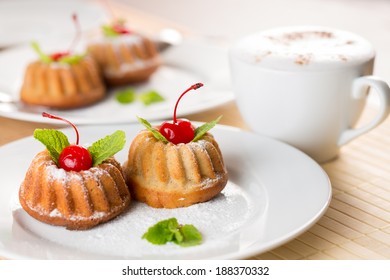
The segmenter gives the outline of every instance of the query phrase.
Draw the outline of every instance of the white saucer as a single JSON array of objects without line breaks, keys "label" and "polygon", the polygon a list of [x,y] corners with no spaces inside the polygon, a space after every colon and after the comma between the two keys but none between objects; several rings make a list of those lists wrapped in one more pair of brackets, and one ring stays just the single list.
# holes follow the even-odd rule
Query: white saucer
[{"label": "white saucer", "polygon": [[[0,256],[8,258],[57,259],[232,259],[245,258],[262,253],[286,242],[307,230],[311,226],[323,215],[329,204],[331,197],[331,186],[327,176],[320,166],[307,156],[293,147],[271,139],[225,126],[217,126],[212,131],[221,148],[229,174],[229,182],[222,194],[207,202],[180,209],[155,209],[135,201],[124,214],[114,220],[87,231],[71,231],[39,222],[28,216],[18,203],[18,188],[32,159],[43,147],[41,143],[31,137],[0,147],[0,170],[2,170],[2,186],[0,190]],[[204,240],[201,245],[187,248],[183,248],[172,244],[161,246],[153,245],[141,238],[144,232],[157,221],[172,217],[176,217],[180,223],[194,225],[202,232]],[[125,148],[115,156],[122,164],[126,159],[131,140],[142,127],[137,124],[127,125],[88,126],[80,128],[81,142],[90,143],[119,129],[126,131],[128,141]],[[72,137],[74,132],[68,129],[64,133]]]},{"label": "white saucer", "polygon": [[[32,122],[53,123],[52,121],[41,117],[42,110],[64,117],[76,124],[104,124],[137,122],[136,115],[151,120],[163,119],[172,117],[175,104],[177,99],[183,91],[193,84],[200,82],[204,84],[202,88],[185,96],[181,101],[177,112],[179,116],[203,111],[223,104],[233,100],[234,96],[230,89],[229,68],[227,58],[227,49],[209,45],[203,42],[193,41],[186,41],[178,45],[172,47],[162,53],[163,65],[152,76],[147,82],[127,87],[134,88],[137,93],[154,90],[164,97],[165,101],[147,106],[138,101],[128,104],[120,104],[115,98],[115,90],[111,90],[103,101],[91,106],[74,110],[58,111],[44,108],[11,103],[0,104],[0,116]],[[29,62],[37,59],[36,55],[30,46],[24,46],[0,52],[0,65],[8,65],[0,69],[0,91],[7,93],[15,100],[19,100],[19,92],[23,79],[25,68]],[[46,41],[40,45],[45,52],[63,49],[63,41]],[[78,48],[83,49],[81,43]]]}]

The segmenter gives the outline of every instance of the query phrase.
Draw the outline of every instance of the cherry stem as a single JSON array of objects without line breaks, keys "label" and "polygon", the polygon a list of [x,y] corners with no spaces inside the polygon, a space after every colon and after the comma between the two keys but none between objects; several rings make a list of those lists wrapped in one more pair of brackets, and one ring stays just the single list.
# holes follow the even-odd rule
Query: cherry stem
[{"label": "cherry stem", "polygon": [[74,129],[76,133],[76,145],[80,144],[79,143],[79,134],[77,129],[75,125],[69,121],[61,117],[56,116],[48,113],[43,111],[42,116],[45,117],[52,119],[60,120],[65,122],[71,125]]},{"label": "cherry stem", "polygon": [[197,83],[193,85],[183,92],[178,99],[175,106],[174,111],[173,119],[173,123],[176,124],[177,121],[176,114],[177,109],[179,102],[184,95],[189,91],[192,90],[196,90],[203,86],[203,83]]},{"label": "cherry stem", "polygon": [[76,34],[75,37],[72,42],[68,50],[69,55],[73,49],[78,42],[80,38],[81,33],[81,29],[80,24],[78,20],[78,17],[76,13],[72,14],[72,19],[75,25],[76,30]]}]

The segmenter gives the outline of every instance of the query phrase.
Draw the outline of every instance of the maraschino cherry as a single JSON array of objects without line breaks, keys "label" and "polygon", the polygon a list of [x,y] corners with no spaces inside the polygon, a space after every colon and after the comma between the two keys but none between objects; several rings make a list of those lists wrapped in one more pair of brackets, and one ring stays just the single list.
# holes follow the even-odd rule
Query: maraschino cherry
[{"label": "maraschino cherry", "polygon": [[[124,22],[120,20],[116,20],[111,26],[112,30],[118,34],[124,35],[127,34],[131,34],[131,31],[125,27]],[[110,1],[105,1],[105,4],[110,14],[112,19],[117,19],[117,18],[109,2]]]},{"label": "maraschino cherry", "polygon": [[44,117],[60,120],[66,122],[71,125],[74,129],[76,133],[76,144],[67,146],[61,153],[58,160],[59,167],[67,171],[74,171],[78,172],[82,170],[87,170],[92,167],[92,159],[91,155],[87,149],[79,145],[79,134],[77,129],[75,125],[69,121],[63,118],[49,114],[50,113],[43,112],[42,115]]},{"label": "maraschino cherry", "polygon": [[128,29],[121,23],[115,23],[112,27],[112,28],[116,33],[124,35],[125,34],[129,34],[131,33],[129,29]]},{"label": "maraschino cherry", "polygon": [[178,104],[181,99],[187,92],[191,90],[196,90],[204,85],[201,83],[196,83],[183,92],[178,99],[174,108],[173,123],[168,122],[164,122],[159,129],[159,132],[169,141],[174,144],[184,143],[188,143],[193,140],[195,135],[194,128],[191,123],[191,122],[185,119],[176,119],[176,113]]},{"label": "maraschino cherry", "polygon": [[58,61],[62,58],[71,55],[73,49],[79,40],[80,39],[81,31],[80,25],[78,19],[77,14],[73,14],[72,17],[72,19],[75,25],[76,29],[76,33],[75,37],[72,42],[68,50],[69,51],[60,52],[56,52],[50,55],[50,58],[54,61]]}]

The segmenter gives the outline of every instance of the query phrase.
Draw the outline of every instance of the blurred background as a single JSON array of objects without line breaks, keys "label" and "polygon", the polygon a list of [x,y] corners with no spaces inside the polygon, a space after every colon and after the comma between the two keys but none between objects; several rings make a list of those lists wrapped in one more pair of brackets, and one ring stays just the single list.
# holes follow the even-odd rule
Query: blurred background
[{"label": "blurred background", "polygon": [[229,43],[244,35],[261,30],[284,25],[320,25],[343,29],[357,33],[371,41],[377,51],[375,73],[390,82],[390,69],[389,65],[390,59],[390,0],[384,0],[212,0],[199,0],[195,1],[185,0],[148,0],[144,1],[134,0],[119,0],[115,2],[124,4],[145,13],[152,14],[190,31],[197,35],[211,39]]},{"label": "blurred background", "polygon": [[[84,16],[79,19],[84,30],[90,30],[94,25],[99,26],[103,19],[109,19],[111,15],[110,9],[117,17],[124,10],[134,14],[134,18],[127,18],[129,22],[142,29],[149,18],[157,19],[167,27],[172,27],[191,35],[209,40],[213,42],[228,45],[241,36],[261,30],[284,25],[302,25],[306,24],[321,25],[344,29],[357,33],[371,41],[377,50],[377,59],[375,73],[390,82],[390,67],[386,67],[390,60],[389,38],[390,34],[390,0],[211,0],[143,0],[40,0],[0,0],[0,47],[13,42],[12,40],[29,36],[39,40],[36,35],[55,38],[61,34],[73,32],[73,26],[68,24],[68,17],[61,18],[58,14],[49,11],[59,11],[55,7],[59,7],[65,15],[70,13],[73,7],[77,5],[79,13]],[[96,4],[95,9],[91,11],[91,6],[83,7],[80,3]],[[159,32],[150,24],[147,31]],[[34,9],[37,3],[47,8]],[[49,28],[46,22],[50,22]]]},{"label": "blurred background", "polygon": [[[196,1],[182,0],[51,0],[0,0],[0,50],[23,43],[27,44],[33,40],[42,41],[64,41],[65,37],[73,38],[74,34],[74,26],[69,23],[69,16],[72,12],[77,11],[84,34],[88,34],[98,29],[102,22],[108,22],[111,18],[124,16],[129,24],[135,28],[153,35],[159,34],[162,28],[172,28],[181,32],[184,37],[193,38],[228,48],[238,38],[248,34],[270,28],[287,25],[319,25],[348,30],[357,33],[369,40],[374,46],[377,52],[374,74],[390,82],[390,10],[390,0],[212,0],[200,0]],[[369,100],[376,104],[375,95],[371,95]]]}]

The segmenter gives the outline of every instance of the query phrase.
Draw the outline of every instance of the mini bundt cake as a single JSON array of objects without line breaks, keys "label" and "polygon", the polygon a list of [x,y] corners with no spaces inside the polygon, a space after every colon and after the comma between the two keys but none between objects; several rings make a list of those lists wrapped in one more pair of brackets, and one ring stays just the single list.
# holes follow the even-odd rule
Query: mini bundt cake
[{"label": "mini bundt cake", "polygon": [[124,166],[125,178],[129,186],[133,198],[140,201],[144,202],[153,207],[160,208],[173,208],[189,206],[196,203],[208,201],[221,192],[227,183],[228,177],[221,152],[216,141],[211,134],[207,133],[199,140],[194,142],[176,144],[170,143],[165,143],[155,138],[151,132],[147,130],[143,130],[134,139],[129,150],[128,159]]},{"label": "mini bundt cake", "polygon": [[33,136],[47,148],[35,156],[30,165],[19,190],[19,200],[23,209],[31,216],[40,221],[53,225],[64,226],[68,229],[88,229],[116,217],[127,208],[131,200],[130,193],[124,179],[121,165],[113,158],[114,154],[121,150],[125,143],[125,135],[124,131],[118,131],[95,142],[87,148],[79,144],[79,134],[76,126],[67,120],[44,112],[42,116],[64,121],[72,125],[76,133],[76,144],[70,144],[66,135],[60,131],[52,129],[36,129]]},{"label": "mini bundt cake", "polygon": [[[131,32],[121,25],[116,24],[112,26],[105,26],[106,30],[104,37],[91,42],[88,47],[89,53],[95,58],[99,65],[106,81],[108,85],[116,86],[145,81],[157,70],[161,63],[159,55],[153,42],[145,36],[137,33]],[[110,31],[107,35],[107,29]]]},{"label": "mini bundt cake", "polygon": [[90,56],[85,56],[78,61],[71,63],[63,63],[56,61],[47,62],[41,61],[36,61],[29,64],[26,70],[20,96],[21,101],[27,104],[34,105],[39,105],[57,109],[70,109],[90,105],[102,99],[105,95],[105,87],[98,67],[95,61]]},{"label": "mini bundt cake", "polygon": [[127,161],[124,165],[123,171],[131,193],[134,198],[156,208],[173,208],[189,206],[193,204],[210,200],[222,191],[228,180],[228,175],[220,149],[214,138],[208,131],[216,125],[220,118],[196,128],[188,120],[176,118],[176,111],[180,100],[188,91],[197,89],[203,86],[201,82],[190,87],[181,94],[176,103],[173,116],[173,122],[165,122],[156,127],[152,127],[146,120],[139,117],[139,121],[147,128],[137,134],[130,147]]},{"label": "mini bundt cake", "polygon": [[30,63],[26,69],[24,79],[20,93],[20,98],[22,102],[32,105],[39,105],[57,109],[71,109],[90,105],[102,99],[105,95],[105,86],[98,66],[92,57],[84,54],[75,54],[73,51],[81,36],[81,30],[77,15],[73,13],[72,20],[75,24],[76,34],[69,48],[65,51],[56,52],[49,54],[44,53],[36,42],[32,42],[32,47],[39,57],[38,61]]},{"label": "mini bundt cake", "polygon": [[31,216],[40,221],[53,225],[64,226],[69,229],[87,229],[99,224],[107,221],[115,217],[126,209],[130,202],[130,195],[122,174],[120,165],[114,158],[110,158],[97,166],[80,172],[68,171],[58,167],[52,159],[48,151],[46,149],[38,154],[33,160],[21,185],[19,193],[19,200],[24,210]]}]

